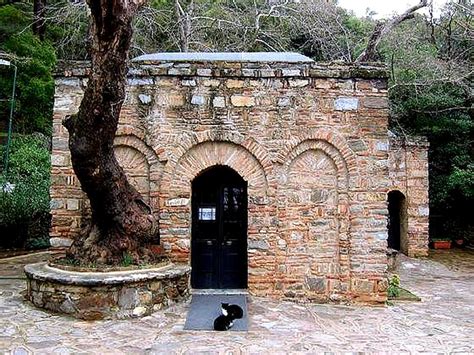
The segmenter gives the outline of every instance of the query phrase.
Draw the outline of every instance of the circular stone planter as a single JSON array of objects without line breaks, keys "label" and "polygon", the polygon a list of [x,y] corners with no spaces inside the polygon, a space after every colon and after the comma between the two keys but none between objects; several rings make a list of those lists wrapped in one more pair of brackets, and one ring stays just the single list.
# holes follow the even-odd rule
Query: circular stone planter
[{"label": "circular stone planter", "polygon": [[27,299],[37,307],[87,320],[108,319],[121,319],[131,317],[141,317],[163,308],[174,302],[186,299],[189,294],[189,284],[190,266],[171,264],[161,267],[142,270],[102,272],[88,272],[68,271],[52,267],[44,262],[24,266],[24,270],[27,277]]}]

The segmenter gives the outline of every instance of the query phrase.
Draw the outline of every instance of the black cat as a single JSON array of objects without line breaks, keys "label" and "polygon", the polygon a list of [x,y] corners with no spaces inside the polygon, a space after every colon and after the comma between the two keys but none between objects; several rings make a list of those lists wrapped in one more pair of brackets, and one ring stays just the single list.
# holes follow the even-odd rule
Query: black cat
[{"label": "black cat", "polygon": [[234,319],[241,319],[243,316],[243,310],[240,306],[233,304],[225,303],[221,303],[222,314],[230,317]]},{"label": "black cat", "polygon": [[219,331],[225,331],[230,329],[233,325],[233,318],[229,317],[231,316],[223,315],[219,315],[214,321],[214,330]]},{"label": "black cat", "polygon": [[239,319],[243,317],[243,310],[240,306],[227,303],[221,303],[221,312],[223,313],[214,320],[214,330],[220,331],[224,331],[228,330],[233,326],[233,322],[235,319]]}]

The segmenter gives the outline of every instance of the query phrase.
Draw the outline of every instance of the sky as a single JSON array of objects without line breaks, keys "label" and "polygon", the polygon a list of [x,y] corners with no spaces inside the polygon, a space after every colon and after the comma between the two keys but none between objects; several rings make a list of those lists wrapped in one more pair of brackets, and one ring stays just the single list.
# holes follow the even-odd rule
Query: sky
[{"label": "sky", "polygon": [[[351,10],[358,16],[364,16],[366,13],[366,9],[369,8],[377,13],[376,18],[382,18],[391,16],[395,13],[399,14],[404,12],[405,10],[419,2],[419,0],[339,0],[338,2],[340,6]],[[439,10],[448,0],[434,0],[435,17],[438,12],[439,14]],[[418,11],[423,12],[423,9]]]}]

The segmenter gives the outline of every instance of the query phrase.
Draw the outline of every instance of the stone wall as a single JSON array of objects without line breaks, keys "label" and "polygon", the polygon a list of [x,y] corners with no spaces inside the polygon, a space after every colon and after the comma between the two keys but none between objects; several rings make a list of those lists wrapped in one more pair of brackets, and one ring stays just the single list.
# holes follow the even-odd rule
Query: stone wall
[{"label": "stone wall", "polygon": [[190,267],[170,265],[155,269],[147,269],[131,271],[99,272],[80,272],[68,271],[51,267],[44,263],[28,264],[24,269],[27,277],[27,287],[26,298],[37,307],[87,320],[139,317],[150,314],[155,311],[165,308],[174,302],[178,302],[187,298],[189,294],[189,281]]},{"label": "stone wall", "polygon": [[409,256],[426,256],[428,252],[429,234],[429,200],[428,151],[429,145],[426,139],[422,138],[406,137],[397,137],[392,134],[390,140],[389,163],[390,191],[399,191],[405,196],[406,202],[406,207],[407,225],[406,238],[405,242],[401,244],[401,251]]},{"label": "stone wall", "polygon": [[[128,89],[117,134],[117,153],[132,181],[147,197],[154,210],[159,212],[161,240],[164,248],[174,261],[189,263],[191,230],[191,181],[205,169],[215,165],[227,165],[237,172],[248,182],[248,271],[250,292],[259,295],[308,300],[349,300],[382,302],[386,300],[387,194],[391,187],[388,170],[389,137],[387,133],[388,111],[386,73],[384,67],[309,63],[303,64],[275,63],[223,62],[201,63],[142,62],[130,68]],[[80,221],[85,202],[71,167],[67,143],[68,135],[61,122],[66,116],[76,112],[85,88],[87,69],[76,63],[71,69],[62,70],[56,79],[52,165],[52,237],[73,238],[80,231]]]}]

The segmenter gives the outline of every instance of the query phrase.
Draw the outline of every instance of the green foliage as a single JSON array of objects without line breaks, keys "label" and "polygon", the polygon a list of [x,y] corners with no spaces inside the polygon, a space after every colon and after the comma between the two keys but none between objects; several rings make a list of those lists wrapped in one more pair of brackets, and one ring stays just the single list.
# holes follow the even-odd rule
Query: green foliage
[{"label": "green foliage", "polygon": [[345,41],[349,41],[346,45],[348,45],[351,49],[352,58],[357,58],[362,52],[365,49],[367,40],[369,38],[374,26],[374,24],[369,20],[356,17],[356,16],[345,13],[343,19],[343,25],[345,28],[345,33],[343,37],[341,34],[339,41],[343,47]]},{"label": "green foliage", "polygon": [[80,266],[80,261],[74,258],[69,256],[66,256],[63,258],[55,260],[61,264],[72,266]]},{"label": "green foliage", "polygon": [[28,17],[24,13],[18,6],[11,5],[7,5],[0,8],[0,43],[3,43],[12,36],[16,35],[26,28],[27,28],[30,22]]},{"label": "green foliage", "polygon": [[[0,179],[0,186],[4,186],[7,182],[13,184],[15,188],[10,192],[0,189],[0,224],[1,236],[0,245],[20,247],[24,246],[34,248],[48,245],[49,216],[50,200],[49,196],[50,176],[50,160],[47,140],[42,136],[37,134],[28,136],[14,136],[11,147],[8,178],[3,175]],[[2,148],[2,157],[4,152]]]},{"label": "green foliage", "polygon": [[388,297],[391,298],[395,298],[399,296],[400,294],[400,279],[399,275],[395,274],[390,278],[389,283],[389,285],[387,291]]},{"label": "green foliage", "polygon": [[127,267],[133,264],[134,261],[132,256],[127,252],[124,252],[123,255],[122,261],[121,265],[124,267]]},{"label": "green foliage", "polygon": [[455,166],[453,170],[447,179],[447,186],[448,190],[455,191],[459,191],[463,195],[470,199],[474,199],[474,163],[470,163],[464,168],[460,168]]},{"label": "green foliage", "polygon": [[[40,132],[44,134],[51,134],[51,123],[54,89],[54,83],[51,73],[56,61],[54,49],[48,42],[42,42],[32,33],[29,25],[31,20],[28,14],[11,5],[0,7],[0,50],[10,54],[14,59],[10,60],[18,67],[14,122],[13,128],[15,132],[24,133]],[[12,67],[0,66],[0,97],[5,100],[0,102],[0,117],[8,117],[9,107],[9,101],[4,101],[11,98],[13,71]]]}]

